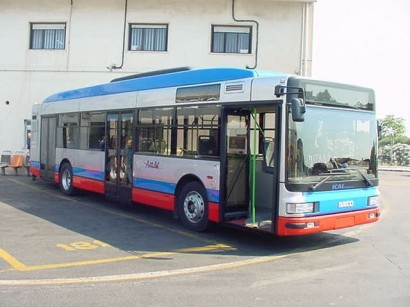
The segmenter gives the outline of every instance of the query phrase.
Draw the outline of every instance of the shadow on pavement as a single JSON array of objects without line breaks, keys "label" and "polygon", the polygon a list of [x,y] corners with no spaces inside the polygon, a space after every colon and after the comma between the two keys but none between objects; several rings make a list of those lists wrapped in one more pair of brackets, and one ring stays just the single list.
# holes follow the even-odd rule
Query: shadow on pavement
[{"label": "shadow on pavement", "polygon": [[[309,251],[354,243],[357,239],[330,233],[321,233],[297,237],[279,238],[267,234],[230,228],[216,225],[207,232],[203,233],[197,233],[187,230],[177,221],[172,218],[172,213],[165,211],[136,204],[130,205],[125,205],[105,200],[103,196],[91,193],[83,193],[78,196],[70,197],[63,196],[55,184],[42,181],[32,181],[29,177],[16,176],[0,176],[0,205],[4,204],[30,215],[22,218],[12,210],[7,211],[9,227],[19,228],[15,235],[38,240],[50,239],[54,236],[64,237],[66,232],[86,238],[91,238],[132,254],[139,254],[157,252],[167,252],[217,244],[223,244],[227,248],[204,250],[199,253],[213,253],[217,251],[219,255],[243,256],[252,257],[268,256]],[[14,235],[11,230],[9,235],[3,232],[1,236]]]}]

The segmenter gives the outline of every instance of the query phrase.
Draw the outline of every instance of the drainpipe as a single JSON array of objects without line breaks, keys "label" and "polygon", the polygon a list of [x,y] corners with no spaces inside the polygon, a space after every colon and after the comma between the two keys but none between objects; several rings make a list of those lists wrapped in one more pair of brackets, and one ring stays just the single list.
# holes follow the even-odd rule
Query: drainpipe
[{"label": "drainpipe", "polygon": [[255,24],[256,26],[256,35],[255,58],[255,62],[253,67],[246,66],[247,69],[256,69],[258,62],[258,45],[259,27],[259,23],[255,20],[245,20],[237,19],[235,16],[235,0],[232,0],[232,19],[236,22],[244,22],[248,23],[251,22]]},{"label": "drainpipe", "polygon": [[311,54],[310,50],[311,46],[310,45],[312,37],[311,21],[311,17],[310,15],[312,6],[308,3],[304,3],[302,9],[302,19],[301,32],[300,55],[300,61],[299,65],[300,65],[298,73],[299,75],[308,76],[310,73],[310,68]]},{"label": "drainpipe", "polygon": [[303,75],[306,76],[307,76],[308,72],[308,67],[309,39],[309,10],[308,3],[306,3],[304,4],[305,14],[304,19],[305,23],[304,30],[305,28],[304,35],[304,41],[305,39],[304,46],[304,60]]},{"label": "drainpipe", "polygon": [[299,75],[304,75],[304,56],[305,40],[305,36],[306,16],[306,7],[303,3],[302,8],[302,15],[301,28],[300,47],[300,56],[299,69],[296,73]]},{"label": "drainpipe", "polygon": [[305,49],[306,58],[305,71],[306,76],[311,76],[312,72],[312,54],[313,42],[312,44],[313,38],[313,24],[314,10],[313,12],[314,4],[312,3],[306,3],[306,12],[307,10],[306,19],[306,37],[307,41]]},{"label": "drainpipe", "polygon": [[68,72],[70,65],[70,53],[71,35],[72,20],[73,6],[73,0],[70,0],[70,8],[68,24],[66,27],[67,33],[67,56],[66,65],[66,69]]},{"label": "drainpipe", "polygon": [[124,15],[123,34],[123,42],[122,55],[121,64],[122,65],[118,66],[114,64],[109,67],[106,68],[110,70],[111,71],[117,69],[122,69],[124,64],[125,48],[126,34],[127,18],[128,4],[128,0],[125,0]]}]

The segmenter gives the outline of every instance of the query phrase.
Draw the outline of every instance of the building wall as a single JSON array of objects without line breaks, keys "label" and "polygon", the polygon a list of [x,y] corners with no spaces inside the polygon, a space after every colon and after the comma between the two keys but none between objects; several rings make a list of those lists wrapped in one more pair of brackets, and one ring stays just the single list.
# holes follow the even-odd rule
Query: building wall
[{"label": "building wall", "polygon": [[[39,103],[51,94],[68,89],[106,82],[114,78],[134,73],[182,66],[201,67],[220,66],[247,67],[262,70],[271,70],[310,75],[313,14],[313,0],[209,0],[205,1],[193,0],[152,0],[148,1],[134,0],[122,1],[100,0],[0,0],[0,58],[0,79],[2,83],[0,90],[0,150],[18,150],[25,147],[25,120],[31,119],[31,106],[35,103]],[[252,26],[252,52],[248,54],[225,54],[211,53],[211,25],[233,26]],[[168,24],[168,50],[163,52],[128,51],[128,23]],[[30,36],[30,26],[33,22],[44,23],[53,22],[66,23],[66,42],[64,50],[29,50]],[[127,5],[126,20],[125,51],[123,56],[124,21],[126,1]],[[234,17],[238,20],[249,20],[239,23],[233,19],[232,8],[233,1],[235,5]],[[123,65],[121,69],[109,68]]]}]

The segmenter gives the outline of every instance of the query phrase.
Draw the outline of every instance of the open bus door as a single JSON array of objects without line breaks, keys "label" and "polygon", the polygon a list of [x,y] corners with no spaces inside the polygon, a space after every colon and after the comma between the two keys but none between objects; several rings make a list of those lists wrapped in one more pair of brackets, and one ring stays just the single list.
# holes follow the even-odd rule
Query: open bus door
[{"label": "open bus door", "polygon": [[225,140],[226,144],[225,149],[225,178],[221,182],[225,181],[224,210],[225,219],[236,219],[248,216],[249,208],[249,194],[248,187],[249,183],[248,179],[249,175],[249,162],[248,127],[250,112],[239,110],[231,110],[227,109],[224,116],[226,125],[225,132]]},{"label": "open bus door", "polygon": [[223,203],[224,220],[232,224],[251,227],[273,232],[277,213],[276,203],[278,203],[277,196],[278,185],[277,174],[278,158],[278,145],[276,141],[279,136],[278,114],[277,107],[271,105],[251,108],[233,108],[225,109],[224,116],[225,127],[224,131],[225,135],[224,157],[225,165],[221,180],[224,184]]},{"label": "open bus door", "polygon": [[133,138],[133,112],[127,113],[110,113],[107,115],[106,148],[105,178],[106,180],[106,197],[112,199],[128,202],[131,202],[132,177],[133,159],[133,146],[132,142]]}]

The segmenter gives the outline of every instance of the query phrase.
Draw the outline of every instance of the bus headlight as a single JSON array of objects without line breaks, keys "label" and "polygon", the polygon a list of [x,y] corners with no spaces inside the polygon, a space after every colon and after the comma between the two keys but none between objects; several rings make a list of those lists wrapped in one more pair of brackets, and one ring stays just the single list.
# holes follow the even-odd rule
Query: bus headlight
[{"label": "bus headlight", "polygon": [[372,196],[368,198],[368,206],[380,206],[380,197],[378,196]]},{"label": "bus headlight", "polygon": [[308,202],[310,203],[287,203],[286,206],[286,212],[289,214],[297,214],[312,213],[316,211],[317,211],[317,203],[313,202]]}]

